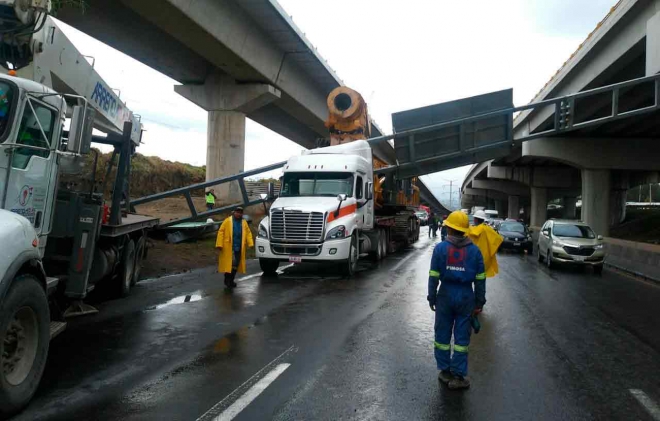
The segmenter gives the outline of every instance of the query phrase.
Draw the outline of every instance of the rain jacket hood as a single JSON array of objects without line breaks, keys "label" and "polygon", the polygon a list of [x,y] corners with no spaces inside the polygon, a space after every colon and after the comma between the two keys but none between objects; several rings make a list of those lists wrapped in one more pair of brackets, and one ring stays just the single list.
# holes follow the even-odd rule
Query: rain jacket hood
[{"label": "rain jacket hood", "polygon": [[447,236],[446,241],[450,242],[450,243],[458,248],[462,248],[473,243],[469,237],[465,236],[461,237],[455,236]]}]

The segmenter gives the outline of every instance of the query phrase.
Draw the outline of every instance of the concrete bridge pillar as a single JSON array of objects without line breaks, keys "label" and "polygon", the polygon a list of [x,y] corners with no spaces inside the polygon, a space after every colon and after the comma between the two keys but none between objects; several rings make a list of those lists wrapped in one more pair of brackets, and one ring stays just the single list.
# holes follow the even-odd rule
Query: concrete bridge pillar
[{"label": "concrete bridge pillar", "polygon": [[[174,88],[177,93],[204,109],[208,111],[206,177],[207,181],[238,173],[244,170],[246,115],[251,112],[268,104],[281,97],[281,92],[273,86],[266,84],[238,84],[232,79],[226,75],[214,74],[209,76],[204,84],[198,85],[178,85]],[[241,201],[241,194],[236,182],[219,185],[214,188],[218,200],[222,203],[235,203]]]},{"label": "concrete bridge pillar", "polygon": [[568,219],[576,219],[576,204],[577,198],[573,196],[563,196],[563,218]]},{"label": "concrete bridge pillar", "polygon": [[582,205],[581,218],[585,223],[589,224],[596,234],[605,236],[609,235],[611,206],[610,202],[611,186],[611,175],[609,170],[600,170],[582,169]]},{"label": "concrete bridge pillar", "polygon": [[498,212],[498,216],[499,218],[503,218],[505,213],[505,208],[504,201],[502,200],[495,199],[494,202],[494,209]]},{"label": "concrete bridge pillar", "polygon": [[531,193],[530,226],[535,227],[541,227],[545,222],[547,218],[547,210],[548,196],[546,188],[536,187],[530,187]]},{"label": "concrete bridge pillar", "polygon": [[518,196],[509,196],[508,199],[508,213],[507,217],[512,219],[516,219],[516,220],[520,218],[520,197]]}]

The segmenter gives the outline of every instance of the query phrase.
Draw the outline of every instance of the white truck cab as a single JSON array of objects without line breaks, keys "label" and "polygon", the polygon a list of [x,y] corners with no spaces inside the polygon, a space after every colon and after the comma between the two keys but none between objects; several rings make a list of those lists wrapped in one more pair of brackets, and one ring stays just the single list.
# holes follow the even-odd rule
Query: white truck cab
[{"label": "white truck cab", "polygon": [[365,140],[307,151],[301,155],[290,158],[284,168],[280,194],[270,208],[269,216],[260,223],[256,245],[256,253],[265,272],[273,272],[281,261],[301,262],[306,261],[345,261],[353,270],[358,258],[360,243],[366,248],[364,240],[359,234],[374,230],[375,222],[373,192],[373,165],[371,147]]}]

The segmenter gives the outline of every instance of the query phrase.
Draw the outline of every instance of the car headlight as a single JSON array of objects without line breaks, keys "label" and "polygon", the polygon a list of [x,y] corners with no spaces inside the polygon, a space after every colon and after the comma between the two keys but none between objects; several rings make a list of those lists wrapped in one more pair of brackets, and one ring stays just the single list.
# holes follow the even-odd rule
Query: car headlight
[{"label": "car headlight", "polygon": [[530,235],[528,235],[527,238],[527,240],[531,241],[532,240],[532,236]]},{"label": "car headlight", "polygon": [[563,243],[557,240],[553,240],[552,242],[553,246],[563,247]]},{"label": "car headlight", "polygon": [[599,244],[595,246],[595,248],[596,250],[600,250],[604,248],[604,245],[603,244]]},{"label": "car headlight", "polygon": [[268,232],[265,226],[261,224],[259,226],[258,233],[258,237],[261,238],[268,239]]},{"label": "car headlight", "polygon": [[341,239],[346,237],[346,230],[345,226],[341,225],[336,227],[335,227],[329,231],[326,237],[326,240]]}]

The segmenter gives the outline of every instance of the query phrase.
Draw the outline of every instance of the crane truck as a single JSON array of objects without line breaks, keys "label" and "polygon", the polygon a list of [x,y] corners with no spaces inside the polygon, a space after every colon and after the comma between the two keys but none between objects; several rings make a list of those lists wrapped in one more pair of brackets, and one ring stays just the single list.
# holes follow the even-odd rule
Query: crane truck
[{"label": "crane truck", "polygon": [[339,266],[344,275],[353,275],[360,258],[369,256],[378,261],[399,246],[411,244],[419,239],[419,219],[414,215],[419,206],[419,190],[415,184],[416,178],[398,179],[393,172],[386,175],[375,174],[374,170],[387,167],[386,163],[375,157],[367,140],[371,130],[366,103],[359,93],[349,88],[340,86],[330,93],[327,100],[329,115],[326,124],[330,133],[330,146],[303,151],[302,155],[290,158],[284,166],[279,197],[271,205],[268,216],[260,223],[255,247],[261,268],[266,274],[274,273],[281,262],[302,262],[331,263]]},{"label": "crane truck", "polygon": [[[158,219],[129,213],[128,177],[130,173],[130,159],[141,139],[142,127],[138,116],[132,113],[94,69],[92,58],[82,56],[49,15],[50,0],[0,0],[0,62],[5,68],[0,77],[0,414],[6,416],[18,411],[27,404],[37,389],[47,360],[50,339],[66,328],[65,317],[96,312],[94,308],[84,303],[83,299],[98,285],[106,283],[120,295],[126,295],[139,276],[140,266],[145,253],[146,231],[158,223]],[[118,162],[112,187],[112,200],[106,203],[99,180],[95,180],[97,153],[91,180],[79,179],[85,157],[96,152],[90,148],[93,141],[112,146]],[[108,165],[104,185],[111,177],[114,158]],[[66,175],[77,176],[80,182],[65,182]],[[94,129],[104,132],[107,136],[95,136]]]}]

